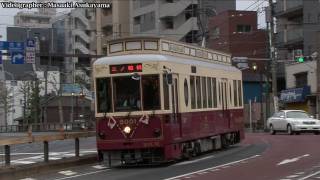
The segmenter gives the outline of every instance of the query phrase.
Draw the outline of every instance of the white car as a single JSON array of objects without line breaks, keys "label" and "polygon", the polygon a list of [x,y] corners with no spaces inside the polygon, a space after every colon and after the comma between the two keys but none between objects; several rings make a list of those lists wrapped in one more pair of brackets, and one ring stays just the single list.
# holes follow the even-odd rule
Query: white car
[{"label": "white car", "polygon": [[312,132],[315,134],[319,134],[320,132],[320,120],[315,119],[311,116],[308,115],[305,111],[297,110],[283,110],[274,114],[272,117],[268,118],[267,124],[272,135],[276,134],[276,132],[281,131],[286,131],[287,133],[291,135],[295,133],[300,135],[300,132]]}]

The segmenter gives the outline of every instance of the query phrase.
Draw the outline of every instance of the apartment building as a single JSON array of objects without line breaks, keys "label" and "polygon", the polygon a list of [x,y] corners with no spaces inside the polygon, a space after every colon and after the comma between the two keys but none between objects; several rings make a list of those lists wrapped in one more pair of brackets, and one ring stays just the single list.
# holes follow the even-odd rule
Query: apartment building
[{"label": "apartment building", "polygon": [[199,19],[201,19],[201,23],[205,28],[207,25],[207,16],[213,16],[225,10],[233,10],[236,8],[236,4],[235,0],[223,0],[225,1],[217,0],[134,0],[130,2],[130,31],[132,36],[159,36],[181,41],[192,43],[199,41]]},{"label": "apartment building", "polygon": [[[282,91],[280,95],[280,100],[289,108],[298,108],[307,110],[312,114],[316,114],[316,76],[316,65],[315,61],[307,62],[300,64],[295,64],[293,61],[296,54],[301,51],[303,56],[312,56],[319,55],[320,48],[320,4],[318,0],[277,0],[274,6],[274,13],[276,20],[276,35],[275,40],[277,51],[277,60],[284,60],[286,63],[280,66],[278,62],[278,71],[281,77],[286,80],[285,86],[285,90]],[[307,92],[303,91],[307,88]]]},{"label": "apartment building", "polygon": [[[320,6],[319,1],[315,0],[277,0],[274,6],[274,14],[276,18],[276,35],[275,40],[277,51],[277,60],[294,60],[294,54],[301,50],[304,56],[311,56],[318,51],[319,41],[320,33],[319,35],[320,30],[319,26],[320,22]],[[278,74],[280,77],[284,78],[284,63],[281,67],[280,63]]]},{"label": "apartment building", "polygon": [[129,19],[130,13],[130,1],[124,0],[121,1],[117,0],[105,0],[102,2],[106,3],[110,3],[112,4],[111,8],[97,9],[95,15],[97,35],[96,36],[97,40],[96,41],[96,46],[97,54],[106,54],[106,45],[108,40],[110,40],[118,38],[130,36],[130,17]]},{"label": "apartment building", "polygon": [[[54,46],[56,47],[56,52],[67,54],[96,54],[95,48],[96,46],[96,36],[94,18],[95,18],[94,11],[87,9],[82,9],[78,8],[72,10],[67,14],[59,16],[52,20],[52,28],[56,33],[54,38],[56,42]],[[75,69],[77,63],[82,64],[90,65],[90,59],[86,58],[80,58],[64,57],[63,62],[63,69],[64,75],[62,79],[64,83],[74,83],[75,77]]]},{"label": "apartment building", "polygon": [[[50,20],[50,19],[56,15],[56,13],[57,13],[55,8],[39,8],[38,11],[21,11],[17,13],[14,17],[14,24],[15,26],[26,27],[30,27],[47,28],[51,27]],[[37,0],[39,4],[40,3],[47,2],[42,0],[41,0]],[[49,2],[55,2],[55,0],[51,1]]]}]

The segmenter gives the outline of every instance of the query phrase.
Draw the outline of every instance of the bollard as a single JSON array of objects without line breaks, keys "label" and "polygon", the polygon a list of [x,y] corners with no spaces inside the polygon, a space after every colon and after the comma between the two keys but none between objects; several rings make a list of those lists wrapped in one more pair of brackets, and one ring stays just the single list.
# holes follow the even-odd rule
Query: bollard
[{"label": "bollard", "polygon": [[79,138],[75,138],[75,156],[78,157],[79,157],[79,155],[80,149],[79,151],[80,147]]},{"label": "bollard", "polygon": [[5,145],[5,165],[8,166],[10,165],[10,146],[9,145]]},{"label": "bollard", "polygon": [[44,141],[44,162],[48,162],[49,160],[49,146],[48,141]]}]

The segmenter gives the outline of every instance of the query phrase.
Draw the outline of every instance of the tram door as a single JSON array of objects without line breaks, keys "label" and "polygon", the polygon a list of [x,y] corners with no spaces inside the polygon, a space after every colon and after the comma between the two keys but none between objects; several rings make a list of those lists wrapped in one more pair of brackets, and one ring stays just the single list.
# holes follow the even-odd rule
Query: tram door
[{"label": "tram door", "polygon": [[228,125],[229,129],[230,127],[230,115],[228,103],[228,91],[227,86],[228,88],[227,81],[228,83],[227,79],[222,79],[220,89],[221,87],[222,97],[222,105],[223,115],[223,119],[227,121]]},{"label": "tram door", "polygon": [[173,75],[172,78],[171,94],[172,94],[171,98],[172,102],[172,108],[173,124],[175,124],[178,131],[177,135],[180,137],[182,136],[182,130],[181,132],[182,125],[181,127],[181,122],[179,114],[179,107],[178,84],[178,77],[177,75]]}]

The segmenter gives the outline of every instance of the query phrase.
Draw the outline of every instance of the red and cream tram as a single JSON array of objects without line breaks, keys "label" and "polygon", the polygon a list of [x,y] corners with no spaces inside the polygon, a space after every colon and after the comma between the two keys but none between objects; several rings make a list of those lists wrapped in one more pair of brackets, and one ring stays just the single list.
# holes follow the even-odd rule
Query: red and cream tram
[{"label": "red and cream tram", "polygon": [[242,77],[240,71],[231,65],[230,54],[224,53],[164,39],[149,37],[139,37],[114,40],[108,43],[108,56],[96,60],[93,65],[93,70],[95,93],[95,112],[97,124],[97,146],[100,159],[105,161],[110,165],[122,165],[134,163],[154,163],[165,162],[196,155],[200,153],[228,146],[239,142],[244,138],[242,86]]}]

